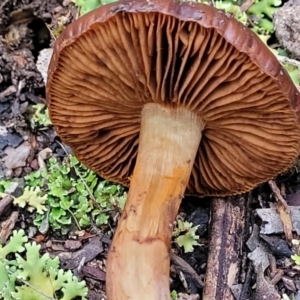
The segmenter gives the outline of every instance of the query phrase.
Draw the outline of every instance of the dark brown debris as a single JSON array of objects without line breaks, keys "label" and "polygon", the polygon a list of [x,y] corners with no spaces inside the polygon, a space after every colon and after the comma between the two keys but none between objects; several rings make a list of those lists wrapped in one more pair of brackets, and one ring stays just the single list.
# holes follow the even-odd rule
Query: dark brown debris
[{"label": "dark brown debris", "polygon": [[99,238],[99,237],[95,236],[97,237],[92,238],[90,242],[85,245],[84,245],[82,249],[75,252],[61,252],[59,255],[62,266],[66,269],[73,269],[77,268],[83,259],[85,264],[86,263],[93,259],[104,250],[103,249],[102,243]]}]

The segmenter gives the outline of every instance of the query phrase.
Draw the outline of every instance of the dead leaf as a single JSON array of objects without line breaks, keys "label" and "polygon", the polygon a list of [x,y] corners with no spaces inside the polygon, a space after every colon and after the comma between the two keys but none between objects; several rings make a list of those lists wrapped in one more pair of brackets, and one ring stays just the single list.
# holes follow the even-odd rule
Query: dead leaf
[{"label": "dead leaf", "polygon": [[291,278],[285,275],[283,277],[282,275],[282,280],[286,288],[291,291],[296,292],[297,290],[296,285],[295,287],[294,279]]},{"label": "dead leaf", "polygon": [[4,99],[3,98],[8,96],[17,92],[17,88],[14,86],[12,85],[10,86],[0,93],[0,99]]}]

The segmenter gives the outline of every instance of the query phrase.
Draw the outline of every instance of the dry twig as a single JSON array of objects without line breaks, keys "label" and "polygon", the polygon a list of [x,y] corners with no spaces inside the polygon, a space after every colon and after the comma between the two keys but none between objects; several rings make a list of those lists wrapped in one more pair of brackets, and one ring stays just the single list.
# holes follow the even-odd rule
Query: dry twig
[{"label": "dry twig", "polygon": [[284,229],[285,236],[288,242],[289,242],[293,239],[292,232],[292,224],[289,206],[288,205],[284,198],[283,198],[279,189],[275,182],[276,181],[271,180],[268,182],[274,194],[275,198],[277,202],[277,210],[280,216],[281,221]]}]

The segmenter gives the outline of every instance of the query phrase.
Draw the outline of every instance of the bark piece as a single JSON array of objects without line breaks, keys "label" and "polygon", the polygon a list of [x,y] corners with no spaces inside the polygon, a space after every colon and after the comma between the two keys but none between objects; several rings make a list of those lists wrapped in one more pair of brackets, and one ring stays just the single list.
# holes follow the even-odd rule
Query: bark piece
[{"label": "bark piece", "polygon": [[203,300],[219,300],[234,299],[234,298],[231,292],[231,286],[235,283],[235,279],[238,272],[239,262],[239,251],[241,246],[242,234],[245,225],[244,210],[245,205],[243,205],[245,201],[243,197],[231,197],[226,199],[214,198],[212,205],[211,238],[209,246],[209,252]]},{"label": "bark piece", "polygon": [[16,221],[17,221],[19,213],[17,212],[13,212],[8,219],[0,224],[1,231],[0,232],[0,244],[4,244],[7,240],[8,238],[11,234],[13,229],[14,229]]},{"label": "bark piece", "polygon": [[5,213],[11,204],[13,200],[13,198],[9,195],[8,195],[4,197],[0,200],[0,216]]}]

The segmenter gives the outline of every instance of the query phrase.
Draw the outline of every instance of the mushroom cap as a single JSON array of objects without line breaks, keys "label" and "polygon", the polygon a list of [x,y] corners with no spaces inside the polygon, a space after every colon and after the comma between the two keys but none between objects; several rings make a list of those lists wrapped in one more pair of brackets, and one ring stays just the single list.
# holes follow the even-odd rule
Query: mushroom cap
[{"label": "mushroom cap", "polygon": [[252,32],[232,17],[208,5],[168,0],[122,0],[99,8],[83,16],[67,27],[56,41],[48,73],[47,98],[51,119],[61,139],[71,147],[78,159],[101,176],[124,185],[129,185],[129,179],[133,172],[137,155],[142,108],[147,103],[153,102],[164,105],[183,106],[197,113],[206,124],[186,193],[201,195],[230,195],[244,192],[284,171],[291,165],[298,154],[300,137],[299,122],[299,110],[300,96],[289,76],[263,42]]}]

